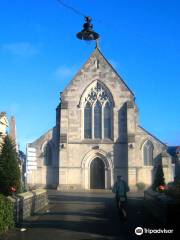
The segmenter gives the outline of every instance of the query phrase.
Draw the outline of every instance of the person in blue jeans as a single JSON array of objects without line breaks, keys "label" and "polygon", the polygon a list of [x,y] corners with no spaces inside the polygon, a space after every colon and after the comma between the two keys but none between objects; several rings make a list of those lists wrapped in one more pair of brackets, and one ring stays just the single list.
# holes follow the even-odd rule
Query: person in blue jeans
[{"label": "person in blue jeans", "polygon": [[124,219],[128,218],[127,217],[127,214],[125,210],[125,204],[127,201],[127,193],[129,190],[128,184],[126,182],[122,177],[123,176],[117,176],[117,180],[114,185],[112,190],[115,195],[117,206],[120,211],[122,214]]}]

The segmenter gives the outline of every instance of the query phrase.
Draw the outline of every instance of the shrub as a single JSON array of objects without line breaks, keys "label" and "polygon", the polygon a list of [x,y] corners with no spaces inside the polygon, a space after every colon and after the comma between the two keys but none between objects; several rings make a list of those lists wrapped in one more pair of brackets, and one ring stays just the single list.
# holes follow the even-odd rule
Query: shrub
[{"label": "shrub", "polygon": [[16,192],[19,192],[21,183],[20,182],[20,170],[18,162],[19,160],[18,155],[16,151],[15,146],[13,142],[8,135],[2,141],[0,148],[0,192],[5,195],[9,195],[12,194],[12,189],[13,187]]},{"label": "shrub", "polygon": [[175,181],[177,182],[172,182],[168,183],[167,189],[165,193],[170,196],[174,198],[176,198],[180,200],[180,181]]},{"label": "shrub", "polygon": [[152,188],[154,191],[158,191],[160,185],[161,186],[165,186],[165,182],[163,169],[161,164],[160,163],[157,167],[157,169],[155,175],[154,181],[152,187]]},{"label": "shrub", "polygon": [[142,182],[140,182],[136,184],[138,190],[144,190],[146,186],[146,184]]},{"label": "shrub", "polygon": [[8,200],[5,196],[1,195],[0,196],[0,233],[4,232],[13,227],[14,225],[13,206],[13,204],[9,199]]}]

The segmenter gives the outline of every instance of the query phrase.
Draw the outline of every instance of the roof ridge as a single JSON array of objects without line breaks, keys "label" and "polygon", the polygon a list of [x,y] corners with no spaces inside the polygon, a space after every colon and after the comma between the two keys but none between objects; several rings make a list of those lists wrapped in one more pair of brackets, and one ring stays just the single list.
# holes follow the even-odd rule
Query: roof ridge
[{"label": "roof ridge", "polygon": [[95,50],[97,49],[98,52],[99,50],[99,52],[105,60],[107,63],[112,69],[123,83],[132,94],[134,97],[134,93],[133,92],[128,86],[120,75],[117,71],[113,66],[107,59],[98,47],[96,47]]},{"label": "roof ridge", "polygon": [[139,129],[140,128],[147,133],[157,140],[165,146],[167,147],[167,145],[155,136],[144,128],[142,126],[138,125]]}]

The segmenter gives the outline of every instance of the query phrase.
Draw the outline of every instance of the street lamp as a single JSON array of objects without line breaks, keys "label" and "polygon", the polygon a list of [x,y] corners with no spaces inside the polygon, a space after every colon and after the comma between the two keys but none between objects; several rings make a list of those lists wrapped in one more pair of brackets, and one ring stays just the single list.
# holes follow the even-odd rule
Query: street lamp
[{"label": "street lamp", "polygon": [[100,37],[99,34],[94,31],[93,30],[93,24],[91,22],[92,18],[88,16],[85,17],[85,22],[83,26],[83,30],[80,32],[79,32],[76,34],[77,38],[81,39],[79,40],[84,40],[88,41],[100,39],[98,38]]}]

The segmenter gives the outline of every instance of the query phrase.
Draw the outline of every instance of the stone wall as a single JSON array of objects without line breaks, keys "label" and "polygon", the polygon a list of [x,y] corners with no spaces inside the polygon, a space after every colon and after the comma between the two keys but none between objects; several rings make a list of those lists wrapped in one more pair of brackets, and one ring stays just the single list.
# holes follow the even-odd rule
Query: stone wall
[{"label": "stone wall", "polygon": [[19,223],[28,217],[32,215],[44,207],[48,204],[47,195],[47,191],[43,189],[39,189],[28,192],[22,193],[12,197],[9,197],[9,199],[13,202],[14,206],[14,214],[16,223]]}]

